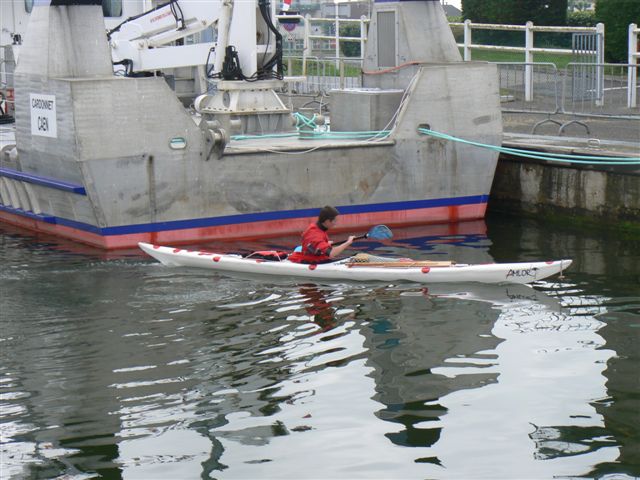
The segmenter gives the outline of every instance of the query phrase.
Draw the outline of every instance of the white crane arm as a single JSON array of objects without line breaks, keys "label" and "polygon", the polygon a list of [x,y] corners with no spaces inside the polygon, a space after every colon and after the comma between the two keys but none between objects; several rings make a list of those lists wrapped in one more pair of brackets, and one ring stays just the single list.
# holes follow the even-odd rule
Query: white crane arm
[{"label": "white crane arm", "polygon": [[[210,49],[217,46],[213,43],[203,43],[191,49],[188,55],[183,46],[167,46],[175,41],[200,32],[211,26],[217,26],[221,35],[220,27],[225,25],[228,33],[230,15],[233,7],[233,0],[172,0],[167,3],[147,12],[127,20],[111,31],[109,35],[113,61],[116,63],[125,60],[131,60],[133,70],[139,71],[178,67],[204,64]],[[223,47],[218,43],[217,48]]]},{"label": "white crane arm", "polygon": [[154,9],[127,20],[114,29],[110,35],[112,42],[141,41],[150,47],[157,47],[199,32],[211,26],[219,17],[223,2],[214,0],[172,0],[167,3]]},{"label": "white crane arm", "polygon": [[[171,0],[157,8],[128,19],[108,33],[113,61],[125,65],[125,72],[129,69],[133,72],[160,70],[179,67],[212,65],[211,74],[223,75],[225,79],[249,80],[266,79],[282,76],[282,37],[272,22],[274,6],[267,0]],[[215,42],[180,45],[172,45],[178,40],[204,30],[212,26],[217,35]]]}]

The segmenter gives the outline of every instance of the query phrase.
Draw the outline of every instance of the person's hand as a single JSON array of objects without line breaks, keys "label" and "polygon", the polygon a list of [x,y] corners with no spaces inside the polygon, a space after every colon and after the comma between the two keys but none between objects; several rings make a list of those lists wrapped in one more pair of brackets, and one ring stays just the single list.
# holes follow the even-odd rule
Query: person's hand
[{"label": "person's hand", "polygon": [[347,240],[334,247],[332,247],[329,254],[330,258],[334,258],[340,254],[354,242],[355,238],[355,236],[349,236]]}]

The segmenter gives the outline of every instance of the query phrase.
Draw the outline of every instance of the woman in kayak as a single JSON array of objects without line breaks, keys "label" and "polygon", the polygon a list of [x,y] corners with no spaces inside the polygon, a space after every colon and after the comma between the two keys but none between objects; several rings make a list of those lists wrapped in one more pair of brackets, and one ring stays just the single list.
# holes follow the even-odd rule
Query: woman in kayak
[{"label": "woman in kayak", "polygon": [[330,206],[326,206],[321,209],[316,223],[310,224],[302,235],[302,251],[292,253],[288,258],[291,262],[314,264],[330,262],[339,255],[353,243],[355,237],[351,236],[343,243],[334,246],[333,242],[329,240],[327,232],[337,224],[337,220],[339,213],[335,207]]}]

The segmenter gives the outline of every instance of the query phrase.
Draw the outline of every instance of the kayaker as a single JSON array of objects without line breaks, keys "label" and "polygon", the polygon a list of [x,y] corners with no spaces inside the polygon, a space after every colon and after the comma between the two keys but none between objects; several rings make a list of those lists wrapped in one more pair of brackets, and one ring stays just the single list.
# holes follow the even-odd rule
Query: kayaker
[{"label": "kayaker", "polygon": [[327,263],[339,255],[352,244],[355,238],[354,236],[349,236],[345,242],[334,246],[333,241],[329,240],[327,232],[337,224],[339,212],[335,207],[329,206],[325,206],[320,210],[317,221],[309,225],[302,235],[302,251],[292,253],[288,258],[291,262],[312,264],[323,263]]}]

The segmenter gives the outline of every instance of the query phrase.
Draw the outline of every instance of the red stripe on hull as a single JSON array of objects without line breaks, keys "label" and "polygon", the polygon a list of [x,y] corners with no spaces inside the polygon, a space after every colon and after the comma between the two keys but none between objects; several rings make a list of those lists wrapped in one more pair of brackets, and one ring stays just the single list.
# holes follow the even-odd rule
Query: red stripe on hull
[{"label": "red stripe on hull", "polygon": [[[0,221],[34,231],[65,238],[107,250],[113,250],[137,247],[138,242],[174,245],[200,243],[215,240],[250,239],[282,236],[301,233],[315,217],[266,221],[218,226],[118,235],[110,235],[104,236],[65,226],[41,221],[3,211],[0,211]],[[479,203],[470,205],[450,206],[395,211],[349,214],[341,215],[339,225],[335,232],[365,230],[376,223],[399,227],[468,221],[485,218],[487,203]]]}]

